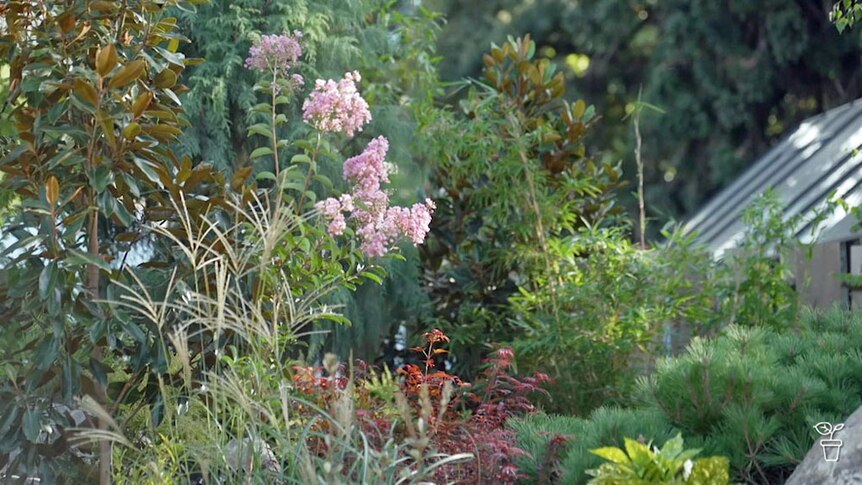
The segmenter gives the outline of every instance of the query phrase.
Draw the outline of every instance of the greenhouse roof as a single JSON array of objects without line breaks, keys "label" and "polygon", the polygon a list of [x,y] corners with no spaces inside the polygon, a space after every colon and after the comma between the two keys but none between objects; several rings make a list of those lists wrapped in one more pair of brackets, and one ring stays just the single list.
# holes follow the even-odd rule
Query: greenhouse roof
[{"label": "greenhouse roof", "polygon": [[[684,231],[697,233],[697,241],[705,246],[716,256],[737,245],[745,232],[741,214],[757,196],[772,187],[784,209],[785,219],[801,214],[803,222],[797,228],[797,236],[806,243],[812,239],[812,220],[818,211],[826,206],[830,193],[843,198],[852,206],[862,206],[862,151],[858,150],[862,143],[862,98],[803,121],[798,128],[764,155],[739,177],[690,218],[684,227]],[[855,217],[838,208],[818,229],[820,241],[841,241],[861,237],[862,232],[855,228]]]}]

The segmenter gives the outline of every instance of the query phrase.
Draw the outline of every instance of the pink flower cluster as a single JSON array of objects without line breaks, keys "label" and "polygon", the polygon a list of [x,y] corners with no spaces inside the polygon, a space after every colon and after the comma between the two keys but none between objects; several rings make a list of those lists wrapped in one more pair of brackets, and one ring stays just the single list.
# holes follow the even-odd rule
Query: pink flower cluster
[{"label": "pink flower cluster", "polygon": [[359,94],[356,85],[361,79],[360,73],[354,72],[345,74],[344,78],[337,82],[333,80],[316,80],[314,89],[303,105],[303,119],[320,131],[329,132],[341,132],[352,138],[354,133],[362,130],[363,125],[371,121],[371,116],[367,102]]},{"label": "pink flower cluster", "polygon": [[[304,85],[304,80],[300,74],[290,74],[289,70],[297,64],[302,54],[302,48],[300,42],[303,34],[299,31],[294,31],[292,35],[265,35],[251,47],[248,57],[245,62],[246,68],[263,72],[274,73],[277,77],[288,80],[295,88]],[[279,88],[274,85],[274,89]]]},{"label": "pink flower cluster", "polygon": [[396,240],[401,236],[405,236],[415,244],[421,244],[429,231],[432,213],[435,208],[434,202],[428,199],[423,203],[418,203],[409,208],[403,207],[390,207],[387,193],[381,189],[381,184],[388,181],[388,167],[385,158],[388,148],[388,142],[385,137],[381,136],[371,141],[362,153],[345,161],[343,169],[345,179],[353,183],[353,193],[343,195],[339,198],[329,198],[318,203],[317,208],[328,221],[328,232],[333,235],[341,235],[346,227],[345,212],[360,225],[356,232],[362,242],[360,248],[368,257],[377,257],[385,255]]}]

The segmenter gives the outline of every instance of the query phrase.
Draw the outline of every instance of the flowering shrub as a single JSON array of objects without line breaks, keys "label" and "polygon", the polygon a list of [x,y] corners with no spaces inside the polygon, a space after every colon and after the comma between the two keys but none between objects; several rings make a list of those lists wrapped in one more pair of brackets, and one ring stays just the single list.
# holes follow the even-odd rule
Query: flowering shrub
[{"label": "flowering shrub", "polygon": [[[297,65],[302,54],[302,48],[300,42],[302,38],[302,32],[294,31],[293,35],[265,35],[249,50],[249,56],[246,60],[245,66],[250,69],[266,73],[272,73],[274,78],[288,80],[293,87],[297,88],[304,85],[304,78],[299,74],[290,74],[289,71]],[[275,92],[279,92],[280,88],[274,81],[272,87]]]},{"label": "flowering shrub", "polygon": [[362,131],[363,126],[371,120],[371,114],[367,103],[358,92],[356,85],[361,79],[360,74],[355,71],[344,74],[344,78],[337,82],[333,80],[316,80],[314,89],[307,99],[303,104],[303,119],[321,132],[327,132],[342,133],[349,137],[353,137],[356,132]]},{"label": "flowering shrub", "polygon": [[411,208],[397,207],[390,207],[388,194],[381,189],[381,184],[388,181],[388,165],[384,160],[389,147],[387,138],[380,136],[371,141],[362,153],[345,161],[343,169],[344,178],[353,183],[353,192],[337,198],[329,198],[318,203],[318,208],[328,221],[328,230],[331,235],[342,235],[346,227],[345,213],[350,213],[352,219],[356,220],[359,226],[356,232],[361,240],[360,248],[368,257],[377,257],[385,255],[396,239],[401,235],[406,236],[415,244],[421,244],[429,230],[431,215],[435,207],[433,201],[427,199],[424,204],[416,203]]}]

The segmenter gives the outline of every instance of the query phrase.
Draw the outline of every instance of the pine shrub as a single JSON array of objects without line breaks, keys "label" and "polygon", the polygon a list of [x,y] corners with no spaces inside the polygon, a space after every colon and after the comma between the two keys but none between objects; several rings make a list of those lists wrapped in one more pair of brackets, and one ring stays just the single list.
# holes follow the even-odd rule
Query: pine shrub
[{"label": "pine shrub", "polygon": [[683,355],[660,360],[654,373],[638,383],[637,398],[640,404],[630,409],[599,408],[586,419],[542,416],[528,417],[514,423],[521,447],[533,455],[520,465],[534,483],[546,483],[557,474],[563,483],[585,483],[588,478],[585,471],[596,466],[596,459],[587,450],[600,446],[621,446],[624,436],[660,443],[679,430],[689,446],[703,449],[703,455],[726,456],[730,461],[733,479],[747,483],[783,483],[817,439],[812,425],[820,421],[841,422],[862,404],[862,316],[837,309],[824,312],[804,311],[797,326],[783,331],[766,328],[731,326],[716,338],[696,338]]}]

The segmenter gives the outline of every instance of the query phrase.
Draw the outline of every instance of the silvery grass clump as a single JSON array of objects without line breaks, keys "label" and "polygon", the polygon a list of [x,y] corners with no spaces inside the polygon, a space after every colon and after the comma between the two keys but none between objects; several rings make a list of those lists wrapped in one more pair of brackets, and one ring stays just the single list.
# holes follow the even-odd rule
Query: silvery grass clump
[{"label": "silvery grass clump", "polygon": [[[180,278],[176,270],[159,299],[134,271],[130,271],[134,286],[122,286],[124,291],[110,304],[159,332],[170,375],[181,376],[172,381],[155,372],[150,376],[158,387],[164,417],[157,423],[153,418],[157,406],[144,403],[121,407],[116,419],[90,399],[81,406],[110,423],[109,430],[80,430],[80,441],[109,440],[114,443],[114,480],[118,483],[151,484],[194,483],[426,483],[438,467],[472,458],[470,454],[442,455],[431,449],[427,431],[428,416],[412,416],[405,400],[398,409],[407,434],[395,435],[396,422],[383,435],[389,438],[375,446],[355,421],[352,382],[325,410],[299,398],[289,380],[298,340],[310,333],[309,324],[322,318],[339,319],[338,308],[326,305],[322,299],[342,282],[337,279],[299,296],[291,289],[291,275],[278,272],[273,261],[275,249],[313,213],[302,216],[278,199],[274,202],[253,195],[250,202],[229,201],[235,218],[228,226],[212,217],[193,222],[181,197],[174,205],[181,217],[176,227],[153,225],[153,231],[170,242],[175,253],[192,273]],[[194,347],[199,341],[214,346],[216,358],[209,366]],[[260,281],[253,293],[246,290],[248,281]],[[324,443],[322,451],[309,443]],[[229,335],[231,345],[221,345]]]}]

